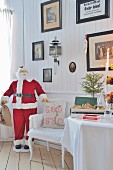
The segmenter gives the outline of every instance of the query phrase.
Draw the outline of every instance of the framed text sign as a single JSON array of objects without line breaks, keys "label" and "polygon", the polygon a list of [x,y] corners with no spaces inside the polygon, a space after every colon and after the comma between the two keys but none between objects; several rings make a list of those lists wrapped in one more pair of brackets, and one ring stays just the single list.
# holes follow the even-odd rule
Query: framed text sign
[{"label": "framed text sign", "polygon": [[87,22],[91,21],[96,20],[107,18],[111,17],[110,16],[110,0],[77,0],[76,3],[76,21],[77,25],[79,23]]}]

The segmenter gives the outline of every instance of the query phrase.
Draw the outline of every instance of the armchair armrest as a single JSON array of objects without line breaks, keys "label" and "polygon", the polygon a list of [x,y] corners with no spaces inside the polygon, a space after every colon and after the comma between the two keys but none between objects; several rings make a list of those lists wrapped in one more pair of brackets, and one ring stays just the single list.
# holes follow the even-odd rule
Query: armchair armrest
[{"label": "armchair armrest", "polygon": [[44,114],[34,114],[36,115],[31,115],[29,118],[29,124],[30,122],[29,126],[29,130],[32,129],[36,129],[42,125],[43,115]]}]

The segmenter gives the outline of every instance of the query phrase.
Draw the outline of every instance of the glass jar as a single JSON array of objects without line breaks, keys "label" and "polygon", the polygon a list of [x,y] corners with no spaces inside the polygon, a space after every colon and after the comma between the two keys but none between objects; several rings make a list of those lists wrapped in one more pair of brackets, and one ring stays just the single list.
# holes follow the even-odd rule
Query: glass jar
[{"label": "glass jar", "polygon": [[100,94],[99,98],[97,100],[97,107],[105,107],[106,106],[106,102],[105,99],[104,94]]},{"label": "glass jar", "polygon": [[112,115],[111,104],[113,104],[113,103],[110,103],[106,102],[106,109],[104,113],[104,118],[107,119],[111,119]]}]

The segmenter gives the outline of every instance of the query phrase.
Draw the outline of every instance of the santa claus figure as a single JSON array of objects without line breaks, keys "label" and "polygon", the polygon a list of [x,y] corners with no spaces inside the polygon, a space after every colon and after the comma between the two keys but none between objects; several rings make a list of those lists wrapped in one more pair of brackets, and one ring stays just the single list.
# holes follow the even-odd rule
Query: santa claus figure
[{"label": "santa claus figure", "polygon": [[[20,148],[24,146],[24,149],[29,149],[28,142],[28,138],[27,133],[29,130],[29,116],[37,113],[37,106],[36,95],[38,95],[40,99],[44,102],[46,102],[48,101],[47,96],[39,83],[35,80],[34,79],[30,80],[26,79],[28,78],[28,72],[25,68],[21,67],[17,72],[16,75],[18,79],[17,80],[12,82],[9,88],[3,95],[1,99],[1,104],[4,104],[8,102],[10,96],[13,95],[12,106],[13,104],[13,112],[14,128],[15,138],[14,143],[15,149],[22,149]],[[24,132],[26,128],[26,136],[24,140]]]}]

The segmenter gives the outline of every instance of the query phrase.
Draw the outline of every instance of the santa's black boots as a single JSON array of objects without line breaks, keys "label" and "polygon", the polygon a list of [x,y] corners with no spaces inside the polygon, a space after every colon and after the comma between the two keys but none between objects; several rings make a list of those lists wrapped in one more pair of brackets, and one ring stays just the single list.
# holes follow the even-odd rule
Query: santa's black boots
[{"label": "santa's black boots", "polygon": [[21,143],[20,145],[16,145],[15,148],[17,149],[21,149]]},{"label": "santa's black boots", "polygon": [[24,149],[29,149],[29,147],[30,146],[26,145],[25,144]]}]

